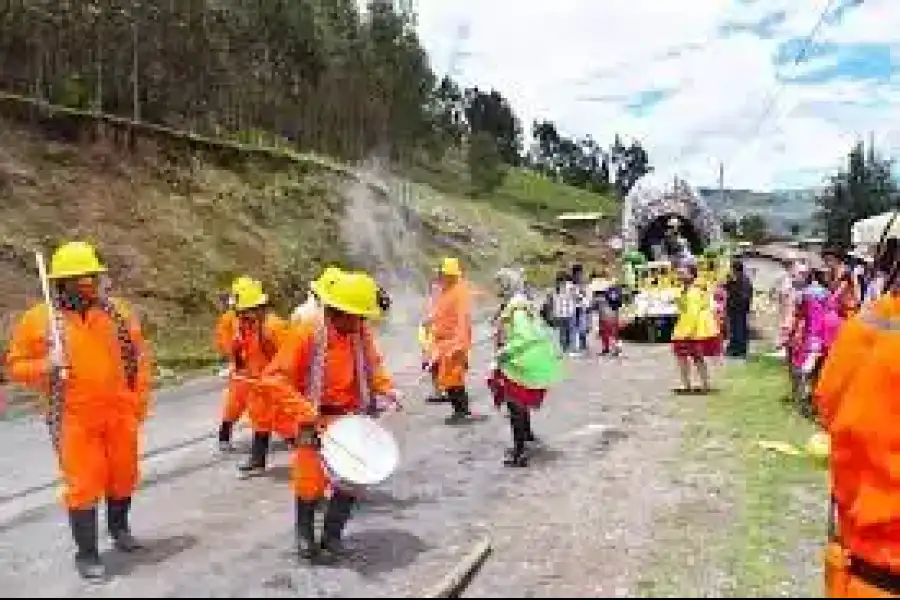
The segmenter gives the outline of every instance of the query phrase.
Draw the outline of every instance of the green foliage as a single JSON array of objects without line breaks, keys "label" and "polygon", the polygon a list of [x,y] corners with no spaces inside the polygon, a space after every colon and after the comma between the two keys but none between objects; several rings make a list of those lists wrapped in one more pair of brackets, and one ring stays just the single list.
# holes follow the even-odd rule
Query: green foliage
[{"label": "green foliage", "polygon": [[491,135],[485,132],[478,132],[469,138],[468,161],[473,193],[479,195],[495,191],[503,182],[505,171],[502,156],[495,140]]},{"label": "green foliage", "polygon": [[[641,177],[651,171],[648,155],[639,142],[635,140],[628,148],[622,144],[620,137],[616,136],[611,147],[606,151],[589,135],[579,139],[562,136],[554,123],[545,120],[533,122],[532,133],[537,143],[530,153],[529,160],[531,167],[536,171],[572,186],[603,194],[614,190],[623,198]],[[611,178],[611,172],[615,169],[615,183]]]},{"label": "green foliage", "polygon": [[768,224],[763,216],[759,214],[754,213],[742,216],[737,225],[737,230],[740,238],[753,243],[760,243],[766,240],[769,234]]},{"label": "green foliage", "polygon": [[876,153],[874,147],[867,148],[860,142],[853,147],[848,156],[847,166],[831,177],[828,187],[816,200],[820,210],[817,215],[818,222],[822,225],[826,239],[829,244],[847,247],[851,244],[850,235],[851,225],[856,221],[896,208],[897,204],[897,186],[892,177],[892,162],[882,158]]},{"label": "green foliage", "polygon": [[538,153],[526,157],[522,147],[523,126],[506,97],[497,89],[462,88],[449,77],[437,78],[416,32],[414,15],[385,0],[368,0],[363,11],[356,0],[272,0],[268,2],[185,0],[181,2],[114,0],[71,0],[32,11],[27,3],[12,3],[0,21],[0,90],[42,98],[70,107],[95,108],[101,112],[207,136],[224,137],[255,145],[271,143],[307,153],[314,152],[344,160],[360,160],[374,155],[408,165],[423,156],[438,162],[450,151],[471,148],[472,182],[479,193],[499,187],[504,169],[496,164],[494,154],[507,166],[528,166],[555,180],[599,194],[617,191],[623,196],[640,176],[650,170],[646,153],[637,141],[626,147],[618,138],[607,152],[589,136],[579,139],[561,137],[552,123],[534,124],[540,140]]}]

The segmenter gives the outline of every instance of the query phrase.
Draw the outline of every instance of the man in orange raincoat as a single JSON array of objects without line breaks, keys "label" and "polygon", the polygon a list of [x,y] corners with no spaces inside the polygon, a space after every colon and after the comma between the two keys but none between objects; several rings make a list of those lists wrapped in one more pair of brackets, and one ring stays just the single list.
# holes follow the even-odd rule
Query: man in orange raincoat
[{"label": "man in orange raincoat", "polygon": [[128,516],[139,476],[138,432],[146,416],[151,385],[151,364],[139,323],[122,301],[105,297],[100,290],[98,278],[105,270],[92,246],[80,241],[63,244],[52,256],[49,275],[53,307],[41,303],[25,312],[14,329],[7,354],[10,379],[45,394],[49,399],[47,419],[64,486],[63,497],[76,547],[75,564],[82,578],[103,579],[106,573],[98,552],[97,504],[105,497],[108,530],[116,548],[127,553],[142,548],[131,534]]},{"label": "man in orange raincoat", "polygon": [[825,556],[826,597],[867,598],[900,597],[900,438],[896,417],[900,409],[900,276],[900,263],[895,256],[888,292],[852,317],[842,326],[823,367],[814,397],[820,418],[830,437],[830,480],[832,495],[832,530]]},{"label": "man in orange raincoat", "polygon": [[269,309],[269,297],[264,293],[261,283],[253,279],[239,288],[234,302],[237,316],[237,332],[231,352],[236,366],[235,378],[247,386],[247,402],[253,435],[248,461],[238,467],[242,476],[249,477],[262,474],[265,470],[271,437],[280,399],[278,390],[257,384],[262,371],[277,353],[286,336],[289,324]]},{"label": "man in orange raincoat", "polygon": [[217,321],[215,329],[215,344],[219,353],[229,361],[229,379],[225,394],[222,412],[222,417],[218,435],[219,449],[224,452],[233,451],[232,440],[234,424],[243,416],[247,409],[247,400],[250,388],[248,383],[235,376],[238,370],[243,369],[243,365],[238,363],[241,357],[234,354],[238,333],[238,318],[234,308],[237,296],[242,288],[253,281],[248,276],[242,276],[235,279],[232,285],[226,308]]},{"label": "man in orange raincoat", "polygon": [[437,389],[445,396],[452,406],[453,412],[447,419],[447,424],[456,424],[468,421],[472,415],[470,410],[468,393],[466,389],[466,378],[469,364],[469,355],[472,345],[472,328],[471,291],[468,284],[462,277],[462,272],[458,259],[452,258],[444,258],[440,268],[440,290],[431,307],[431,313],[424,324],[431,329],[432,343],[432,362],[436,371],[435,381]]},{"label": "man in orange raincoat", "polygon": [[[330,483],[319,449],[319,432],[337,416],[360,413],[375,414],[398,399],[391,380],[385,369],[373,335],[365,320],[379,317],[382,313],[378,303],[378,286],[371,277],[362,273],[341,273],[329,279],[321,278],[312,285],[317,297],[324,307],[324,319],[316,323],[308,323],[292,331],[287,342],[264,372],[264,378],[286,376],[292,388],[303,397],[310,409],[298,419],[298,435],[292,463],[292,485],[296,500],[296,522],[297,550],[301,557],[334,559],[343,553],[342,535],[355,503],[355,496],[351,490]],[[314,521],[316,505],[325,498],[329,487],[333,490],[325,513],[324,528],[320,543],[316,543]]]}]

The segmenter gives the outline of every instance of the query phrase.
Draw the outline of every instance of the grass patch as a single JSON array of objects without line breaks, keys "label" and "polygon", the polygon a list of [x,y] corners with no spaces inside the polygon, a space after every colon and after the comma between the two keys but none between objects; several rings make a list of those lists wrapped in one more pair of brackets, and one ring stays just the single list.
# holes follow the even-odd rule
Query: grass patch
[{"label": "grass patch", "polygon": [[[805,456],[790,456],[763,449],[757,443],[762,440],[789,442],[802,448],[816,426],[799,416],[787,402],[788,384],[783,364],[768,357],[754,357],[744,363],[729,364],[719,376],[720,392],[707,398],[683,397],[679,403],[686,423],[683,458],[678,465],[681,480],[689,479],[699,493],[661,518],[660,529],[671,534],[662,544],[680,544],[676,551],[658,547],[654,552],[653,565],[639,588],[651,595],[661,593],[745,597],[821,597],[820,550],[824,539],[827,495],[824,468]],[[698,499],[706,498],[706,514],[687,520],[684,515],[696,515]],[[694,561],[685,563],[686,557],[698,557]]]},{"label": "grass patch", "polygon": [[826,512],[825,471],[808,457],[788,456],[760,448],[757,442],[763,440],[785,441],[802,446],[815,431],[815,426],[799,415],[787,401],[789,387],[784,367],[778,360],[759,356],[742,365],[734,365],[724,372],[721,395],[710,400],[705,407],[710,435],[730,438],[736,451],[733,463],[738,505],[737,518],[730,533],[729,556],[724,557],[738,593],[754,596],[783,595],[817,597],[820,581],[815,550],[823,541]]},{"label": "grass patch", "polygon": [[608,196],[598,194],[570,186],[561,184],[535,173],[517,169],[511,169],[500,188],[484,199],[499,208],[511,206],[543,218],[552,217],[565,212],[601,212],[605,214],[611,214],[618,209],[614,200]]},{"label": "grass patch", "polygon": [[[509,170],[501,186],[492,192],[475,197],[474,201],[490,205],[499,210],[548,221],[565,212],[600,212],[610,216],[619,210],[617,201],[610,196],[595,193],[556,182],[539,174],[521,169],[514,168]],[[449,159],[439,164],[418,165],[410,171],[413,178],[429,185],[446,194],[454,195],[465,194],[469,188],[467,172],[462,162]]]}]

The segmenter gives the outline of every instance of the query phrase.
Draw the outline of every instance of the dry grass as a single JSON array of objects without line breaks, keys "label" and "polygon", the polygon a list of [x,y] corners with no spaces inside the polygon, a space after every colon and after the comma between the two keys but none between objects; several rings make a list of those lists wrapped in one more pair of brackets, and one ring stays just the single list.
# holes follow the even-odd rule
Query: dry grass
[{"label": "dry grass", "polygon": [[[367,263],[352,254],[375,248],[386,251],[388,261],[424,268],[446,253],[460,256],[474,276],[511,262],[530,265],[542,273],[569,250],[532,227],[539,211],[523,211],[522,206],[584,209],[583,203],[608,200],[543,180],[540,187],[525,185],[517,173],[495,198],[466,199],[461,186],[444,181],[443,194],[425,185],[416,185],[410,202],[392,200],[404,210],[374,211],[371,201],[358,202],[359,184],[348,186],[350,171],[316,157],[297,156],[296,167],[276,169],[252,160],[226,169],[193,158],[191,164],[175,165],[157,156],[125,156],[121,151],[100,145],[82,146],[52,142],[20,126],[0,121],[0,310],[0,347],[7,338],[10,324],[20,311],[41,297],[31,251],[38,247],[48,252],[61,241],[82,237],[95,242],[109,267],[116,292],[138,307],[161,364],[169,368],[192,369],[211,363],[210,337],[215,315],[215,297],[236,275],[248,272],[262,279],[282,309],[287,309],[312,276],[327,262]],[[413,227],[420,233],[412,238],[401,233]],[[341,227],[346,208],[351,228]],[[367,237],[363,245],[344,243]]]},{"label": "dry grass", "polygon": [[107,149],[50,143],[21,129],[4,125],[0,131],[0,188],[0,235],[5,243],[0,258],[0,312],[11,316],[38,298],[39,288],[29,249],[49,249],[61,240],[79,237],[94,240],[108,264],[117,292],[130,299],[140,310],[160,357],[207,354],[216,294],[237,274],[249,271],[264,280],[282,303],[324,262],[342,258],[340,244],[335,244],[341,207],[340,196],[332,191],[341,182],[336,175],[295,171],[270,172],[261,165],[247,165],[239,172],[198,164],[188,167],[175,167],[152,158],[124,158]]}]

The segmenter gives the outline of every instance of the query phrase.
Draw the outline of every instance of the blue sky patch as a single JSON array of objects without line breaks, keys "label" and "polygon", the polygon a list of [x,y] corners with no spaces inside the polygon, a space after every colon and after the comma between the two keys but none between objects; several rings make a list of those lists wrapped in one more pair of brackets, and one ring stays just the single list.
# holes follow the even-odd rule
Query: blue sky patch
[{"label": "blue sky patch", "polygon": [[820,56],[833,56],[834,64],[823,67],[786,80],[795,83],[821,83],[837,80],[863,80],[886,81],[895,73],[900,70],[900,66],[894,62],[890,46],[886,44],[859,44],[844,46],[834,46]]},{"label": "blue sky patch", "polygon": [[803,55],[800,64],[812,59],[825,57],[836,53],[840,47],[836,44],[830,43],[812,43],[808,44],[806,38],[794,38],[785,41],[779,46],[773,61],[776,66],[788,66],[794,64],[799,54],[803,51]]},{"label": "blue sky patch", "polygon": [[639,117],[647,114],[658,104],[670,96],[672,92],[668,90],[656,89],[650,89],[631,96],[627,105],[627,110],[632,114]]}]

